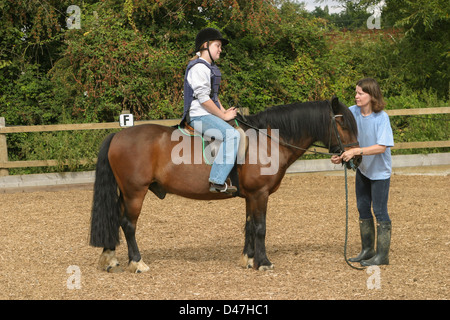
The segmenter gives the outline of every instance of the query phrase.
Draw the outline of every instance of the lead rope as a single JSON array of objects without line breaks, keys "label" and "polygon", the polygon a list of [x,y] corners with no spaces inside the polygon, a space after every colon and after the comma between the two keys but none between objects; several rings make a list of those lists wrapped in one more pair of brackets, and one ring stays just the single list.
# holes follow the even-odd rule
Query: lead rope
[{"label": "lead rope", "polygon": [[364,268],[362,267],[358,267],[354,266],[348,261],[347,256],[347,250],[348,230],[348,192],[347,173],[347,168],[344,164],[345,174],[345,188],[346,208],[346,222],[345,235],[344,254],[344,258],[347,264],[351,267],[358,270],[364,270]]}]

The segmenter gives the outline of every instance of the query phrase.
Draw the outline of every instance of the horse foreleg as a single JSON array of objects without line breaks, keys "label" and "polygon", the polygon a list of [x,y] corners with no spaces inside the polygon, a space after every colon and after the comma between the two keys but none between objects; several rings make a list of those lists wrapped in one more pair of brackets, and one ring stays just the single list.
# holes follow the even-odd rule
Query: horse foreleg
[{"label": "horse foreleg", "polygon": [[245,242],[242,261],[245,263],[244,267],[252,267],[258,270],[269,270],[273,269],[273,265],[269,260],[266,253],[265,241],[266,231],[266,217],[268,196],[264,194],[259,195],[254,195],[246,198],[246,209],[247,213]]},{"label": "horse foreleg", "polygon": [[254,256],[254,239],[255,241],[254,225],[249,212],[248,208],[246,214],[245,233],[245,237],[244,248],[241,259],[241,263],[244,268],[253,268]]}]

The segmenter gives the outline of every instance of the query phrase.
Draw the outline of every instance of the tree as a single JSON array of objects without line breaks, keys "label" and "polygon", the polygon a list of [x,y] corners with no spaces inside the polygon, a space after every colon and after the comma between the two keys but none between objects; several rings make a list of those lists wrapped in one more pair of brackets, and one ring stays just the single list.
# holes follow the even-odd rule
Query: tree
[{"label": "tree", "polygon": [[[351,2],[364,7],[383,4],[381,20],[382,27],[391,26],[401,29],[405,35],[394,40],[383,59],[388,60],[389,72],[399,79],[402,85],[418,91],[431,89],[436,91],[441,98],[447,98],[449,94],[449,84],[450,76],[448,59],[449,59],[448,49],[450,45],[448,34],[450,27],[450,8],[447,0],[363,0]],[[349,0],[337,0],[342,3],[349,3]]]},{"label": "tree", "polygon": [[383,19],[397,27],[402,28],[406,34],[400,41],[396,50],[399,57],[401,57],[400,68],[406,70],[404,80],[415,90],[422,90],[427,88],[431,88],[437,91],[440,97],[448,97],[449,93],[449,79],[450,81],[449,58],[450,39],[448,36],[448,30],[450,30],[450,8],[447,0],[417,0],[413,1],[409,0],[386,0],[386,4],[383,10]]}]

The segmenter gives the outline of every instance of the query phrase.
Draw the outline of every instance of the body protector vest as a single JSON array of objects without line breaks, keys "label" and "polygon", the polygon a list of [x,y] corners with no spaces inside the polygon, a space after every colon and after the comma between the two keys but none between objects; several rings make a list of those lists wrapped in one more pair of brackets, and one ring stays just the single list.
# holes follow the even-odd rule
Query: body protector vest
[{"label": "body protector vest", "polygon": [[181,122],[182,124],[185,120],[189,122],[189,111],[192,101],[196,99],[194,96],[194,92],[187,80],[187,76],[191,68],[198,63],[202,63],[208,67],[211,71],[211,88],[210,97],[215,104],[220,110],[220,105],[218,100],[218,96],[221,79],[221,73],[219,69],[215,64],[211,65],[202,59],[197,59],[189,62],[185,73],[184,82],[184,113]]}]

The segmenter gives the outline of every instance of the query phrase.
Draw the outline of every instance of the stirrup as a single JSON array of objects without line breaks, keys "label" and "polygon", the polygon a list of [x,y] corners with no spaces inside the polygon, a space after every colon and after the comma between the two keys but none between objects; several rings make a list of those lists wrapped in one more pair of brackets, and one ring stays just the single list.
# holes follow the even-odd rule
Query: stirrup
[{"label": "stirrup", "polygon": [[220,185],[215,183],[210,182],[210,192],[217,193],[223,193],[232,194],[237,192],[237,188],[234,186],[230,185],[229,187],[225,181],[224,185]]}]

